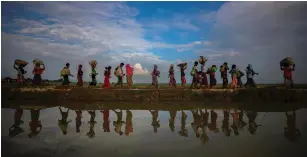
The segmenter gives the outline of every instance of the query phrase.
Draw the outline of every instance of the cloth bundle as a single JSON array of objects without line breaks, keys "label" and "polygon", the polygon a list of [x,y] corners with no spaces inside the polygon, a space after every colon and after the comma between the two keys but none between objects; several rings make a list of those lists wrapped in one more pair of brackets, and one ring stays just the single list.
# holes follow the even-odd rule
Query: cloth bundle
[{"label": "cloth bundle", "polygon": [[200,64],[203,64],[208,60],[202,56],[201,55],[198,61]]},{"label": "cloth bundle", "polygon": [[92,60],[88,62],[90,63],[88,64],[90,64],[92,68],[96,68],[97,64],[97,61],[96,60]]},{"label": "cloth bundle", "polygon": [[33,62],[34,65],[38,64],[42,65],[43,63],[43,61],[38,59],[34,59]]},{"label": "cloth bundle", "polygon": [[292,58],[290,57],[286,57],[288,58],[284,58],[284,59],[280,61],[280,65],[281,67],[290,66],[295,64]]},{"label": "cloth bundle", "polygon": [[18,66],[25,66],[29,63],[28,62],[23,60],[17,59],[13,62]]},{"label": "cloth bundle", "polygon": [[181,63],[176,66],[180,67],[182,69],[186,69],[187,67],[187,63],[185,62],[186,63]]}]

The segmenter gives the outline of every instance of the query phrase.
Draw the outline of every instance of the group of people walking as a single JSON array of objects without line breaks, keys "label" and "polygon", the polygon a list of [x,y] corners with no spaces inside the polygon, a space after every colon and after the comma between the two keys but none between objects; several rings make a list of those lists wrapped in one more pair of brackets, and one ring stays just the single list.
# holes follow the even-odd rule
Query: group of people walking
[{"label": "group of people walking", "polygon": [[[238,69],[234,63],[229,69],[227,61],[224,64],[220,66],[220,76],[223,81],[223,88],[228,88],[229,86],[228,73],[231,77],[230,87],[234,88],[251,86],[252,87],[256,87],[255,80],[254,82],[253,76],[258,74],[253,69],[252,65],[250,63],[246,68],[245,73]],[[202,56],[200,56],[199,60],[195,61],[190,73],[193,79],[190,88],[212,88],[216,87],[217,82],[216,78],[217,66],[213,65],[209,68],[205,68],[205,64],[208,60]],[[134,68],[127,64],[126,65],[126,74],[124,74],[123,68],[125,64],[121,63],[114,69],[114,74],[118,80],[114,87],[118,86],[123,87],[123,79],[126,75],[127,85],[131,89],[133,82],[133,78]],[[292,72],[295,68],[295,65],[291,57],[288,57],[283,60],[280,63],[281,70],[284,71],[284,83],[290,82],[291,87],[293,87]],[[42,85],[42,79],[41,75],[45,69],[45,67],[42,61],[35,59],[37,60],[33,60],[34,68],[32,72],[34,76],[32,84],[35,86]],[[24,75],[26,72],[23,68],[29,63],[21,60],[15,60],[14,67],[18,71],[17,78],[18,83],[23,84],[24,82]],[[74,77],[70,72],[70,64],[66,63],[65,67],[62,69],[60,74],[63,78],[62,85],[70,85],[69,77]],[[96,67],[97,63],[95,59],[89,62],[91,66],[91,71],[90,76],[92,79],[90,86],[96,86],[97,83],[96,78],[97,74]],[[110,80],[112,67],[110,66],[106,66],[104,72],[104,79],[103,88],[111,88]],[[151,86],[158,89],[158,79],[160,76],[160,72],[158,69],[158,65],[154,65],[152,73],[152,82]],[[169,87],[176,87],[176,83],[175,74],[174,64],[171,64],[169,70]],[[181,78],[181,85],[184,87],[187,82],[186,79],[185,71],[187,68],[187,63],[183,63],[176,65],[180,68]],[[83,66],[79,64],[77,75],[77,86],[83,86]],[[242,82],[242,77],[246,75],[247,80],[244,86]],[[199,63],[201,65],[199,70],[198,67]]]}]

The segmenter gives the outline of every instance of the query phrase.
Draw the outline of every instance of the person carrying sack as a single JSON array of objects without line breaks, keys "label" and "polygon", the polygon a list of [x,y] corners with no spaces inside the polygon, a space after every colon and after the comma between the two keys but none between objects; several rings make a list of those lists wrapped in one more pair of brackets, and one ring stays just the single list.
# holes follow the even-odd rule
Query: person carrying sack
[{"label": "person carrying sack", "polygon": [[193,77],[191,86],[189,87],[191,88],[195,87],[197,85],[197,81],[198,69],[197,71],[198,62],[196,61],[195,60],[194,65],[190,73],[191,76]]},{"label": "person carrying sack", "polygon": [[117,87],[119,84],[121,88],[123,85],[123,77],[126,75],[124,74],[123,73],[122,67],[124,66],[124,63],[122,63],[117,67],[116,68],[114,72],[114,75],[117,76],[118,80],[118,82],[113,86],[116,87]]},{"label": "person carrying sack", "polygon": [[69,63],[66,63],[66,65],[61,71],[61,75],[63,78],[62,86],[63,85],[69,85],[70,81],[69,80],[69,76],[73,76],[72,77],[74,76],[72,75],[71,74],[69,69],[70,65]]}]

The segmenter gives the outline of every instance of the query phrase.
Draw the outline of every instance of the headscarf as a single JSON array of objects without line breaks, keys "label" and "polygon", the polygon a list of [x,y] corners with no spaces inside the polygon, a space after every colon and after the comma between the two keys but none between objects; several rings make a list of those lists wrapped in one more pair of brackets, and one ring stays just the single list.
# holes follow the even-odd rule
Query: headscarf
[{"label": "headscarf", "polygon": [[133,70],[135,70],[129,65],[131,64],[126,64],[126,74],[128,75],[132,75],[133,74]]}]

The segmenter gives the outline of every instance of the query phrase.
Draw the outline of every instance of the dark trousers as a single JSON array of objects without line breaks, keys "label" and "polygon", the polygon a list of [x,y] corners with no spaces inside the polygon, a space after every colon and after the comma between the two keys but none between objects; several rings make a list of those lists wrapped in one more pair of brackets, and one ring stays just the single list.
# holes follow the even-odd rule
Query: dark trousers
[{"label": "dark trousers", "polygon": [[256,85],[253,78],[247,78],[247,83],[246,81],[245,87],[248,86],[256,87]]}]

